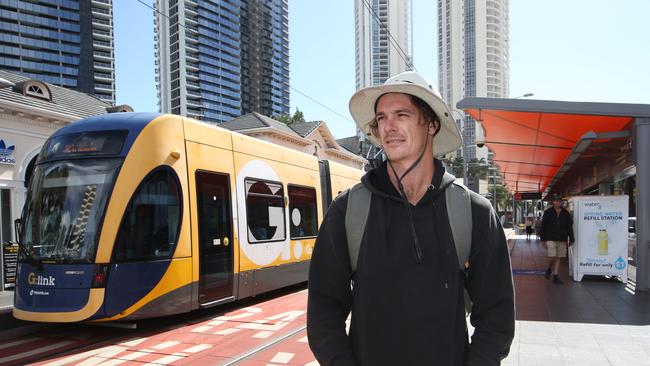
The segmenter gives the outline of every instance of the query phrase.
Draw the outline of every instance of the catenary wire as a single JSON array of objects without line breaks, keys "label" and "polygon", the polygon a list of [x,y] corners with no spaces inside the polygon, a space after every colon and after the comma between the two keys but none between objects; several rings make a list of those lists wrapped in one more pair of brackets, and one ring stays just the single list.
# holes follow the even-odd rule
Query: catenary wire
[{"label": "catenary wire", "polygon": [[368,0],[362,0],[365,6],[371,13],[376,20],[376,21],[386,32],[389,38],[389,42],[398,50],[398,54],[405,62],[409,67],[413,68],[413,70],[418,71],[414,64],[412,60],[411,61],[408,55],[402,48],[397,41],[393,36],[386,25],[382,22],[378,15],[369,3]]}]

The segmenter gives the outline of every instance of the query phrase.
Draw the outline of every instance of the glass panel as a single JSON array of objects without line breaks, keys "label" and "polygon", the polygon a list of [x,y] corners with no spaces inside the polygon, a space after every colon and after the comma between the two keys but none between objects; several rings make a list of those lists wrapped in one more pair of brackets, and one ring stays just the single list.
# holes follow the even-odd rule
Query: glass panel
[{"label": "glass panel", "polygon": [[317,220],[316,197],[316,191],[312,188],[288,186],[290,220],[290,230],[291,238],[313,237],[317,235]]},{"label": "glass panel", "polygon": [[170,258],[174,250],[179,231],[181,214],[180,195],[180,189],[176,175],[170,170],[163,168],[148,176],[138,188],[126,209],[117,237],[113,255],[116,261],[129,261],[163,259]]},{"label": "glass panel", "polygon": [[111,189],[122,160],[118,159],[62,161],[37,165],[32,180],[31,189],[25,206],[24,221],[24,242],[37,258],[69,262],[93,262],[96,250],[98,230]]},{"label": "glass panel", "polygon": [[250,243],[286,240],[285,228],[285,220],[283,188],[281,184],[272,182],[251,180],[245,180],[246,188],[246,198],[248,233],[248,238]]}]

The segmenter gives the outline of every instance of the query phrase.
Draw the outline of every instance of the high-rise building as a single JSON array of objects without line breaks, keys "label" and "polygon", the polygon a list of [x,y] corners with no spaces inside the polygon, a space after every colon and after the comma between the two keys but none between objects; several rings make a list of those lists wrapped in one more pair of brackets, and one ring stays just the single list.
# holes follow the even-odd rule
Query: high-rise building
[{"label": "high-rise building", "polygon": [[369,86],[382,84],[391,76],[412,69],[412,11],[411,0],[355,0],[356,85],[357,90]]},{"label": "high-rise building", "polygon": [[[488,97],[508,97],[509,90],[509,0],[438,0],[438,73],[439,89],[444,99],[453,109],[459,100],[469,96]],[[461,154],[467,159],[487,159],[487,149],[475,147],[477,133],[476,122],[459,111],[453,111],[454,118],[461,129],[465,146]]]},{"label": "high-rise building", "polygon": [[234,0],[228,1],[206,0],[156,0],[157,82],[160,110],[216,123],[227,121],[246,113],[255,112],[269,116],[289,113],[289,59],[288,36],[288,0]]},{"label": "high-rise building", "polygon": [[85,0],[81,1],[65,0],[1,0],[0,5],[0,68],[19,73],[26,76],[94,95],[104,101],[114,104],[115,98],[112,0]]}]

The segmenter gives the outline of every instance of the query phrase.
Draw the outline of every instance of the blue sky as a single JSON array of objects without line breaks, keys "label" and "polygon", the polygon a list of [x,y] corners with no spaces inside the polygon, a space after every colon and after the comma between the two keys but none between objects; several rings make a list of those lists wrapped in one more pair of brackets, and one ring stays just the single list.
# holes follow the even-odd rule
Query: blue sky
[{"label": "blue sky", "polygon": [[[510,0],[510,95],[514,97],[533,92],[535,99],[637,103],[650,104],[650,30],[647,26],[647,17],[650,12],[650,0],[548,0],[542,1]],[[347,109],[349,97],[355,92],[354,47],[354,6],[352,0],[289,0],[290,64],[292,114],[296,107],[303,111],[307,120],[324,120],[337,138],[354,135],[354,125]],[[134,0],[114,0],[116,79],[117,102],[132,105],[136,111],[158,111],[154,66],[154,30],[152,10]],[[416,69],[437,86],[436,0],[413,0],[414,62]],[[307,95],[339,113],[334,113],[298,93]],[[142,0],[150,4],[154,0]]]}]

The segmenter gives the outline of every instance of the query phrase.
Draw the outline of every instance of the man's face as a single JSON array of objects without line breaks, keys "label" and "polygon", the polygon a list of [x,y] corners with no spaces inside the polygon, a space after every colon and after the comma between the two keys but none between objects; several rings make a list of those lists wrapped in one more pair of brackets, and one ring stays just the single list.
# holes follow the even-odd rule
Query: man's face
[{"label": "man's face", "polygon": [[558,209],[562,207],[562,200],[561,200],[555,199],[557,200],[553,200],[553,205],[555,209]]},{"label": "man's face", "polygon": [[424,120],[420,113],[419,109],[412,103],[411,99],[408,95],[399,93],[389,93],[380,97],[377,104],[375,114],[377,125],[378,138],[389,160],[393,163],[402,163],[409,165],[413,163],[418,158],[422,151],[424,146],[427,134],[429,134],[429,144],[435,131],[434,124]]}]

